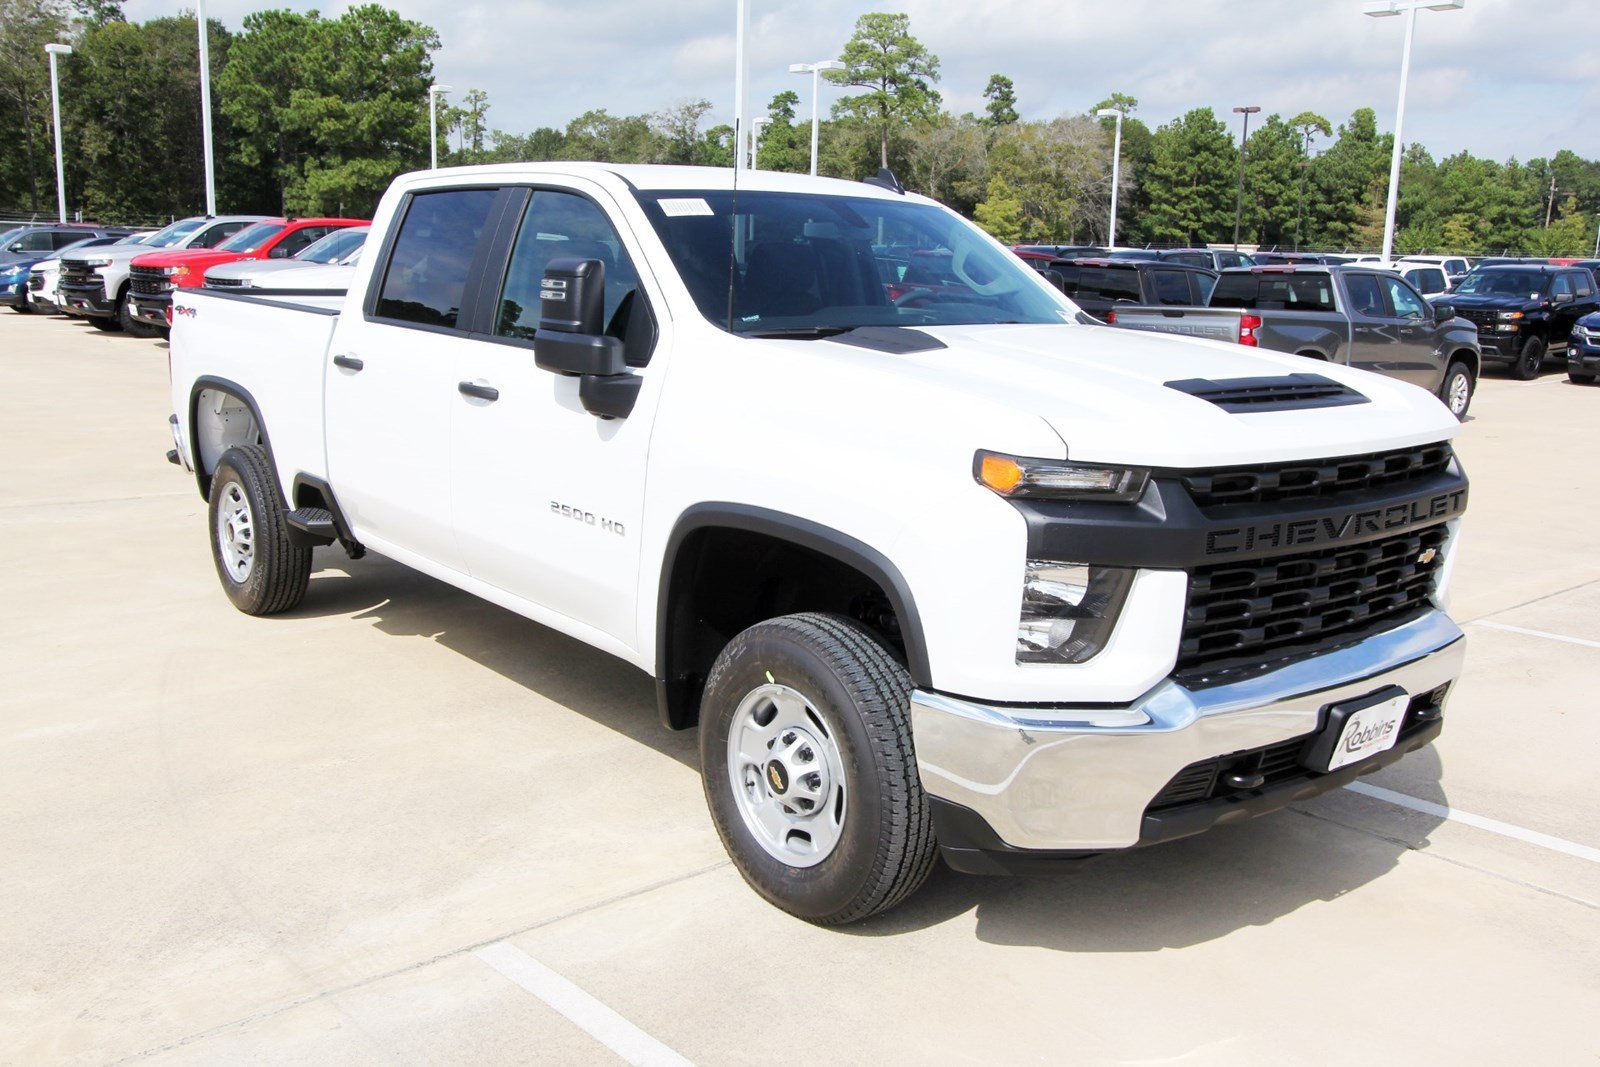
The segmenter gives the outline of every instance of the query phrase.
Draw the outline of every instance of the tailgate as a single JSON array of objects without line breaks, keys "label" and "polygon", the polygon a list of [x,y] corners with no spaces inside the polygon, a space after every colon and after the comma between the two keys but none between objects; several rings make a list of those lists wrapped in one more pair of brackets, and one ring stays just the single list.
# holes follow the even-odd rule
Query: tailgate
[{"label": "tailgate", "polygon": [[1224,309],[1147,306],[1119,307],[1115,308],[1112,325],[1122,328],[1197,337],[1237,344],[1239,333],[1240,311]]}]

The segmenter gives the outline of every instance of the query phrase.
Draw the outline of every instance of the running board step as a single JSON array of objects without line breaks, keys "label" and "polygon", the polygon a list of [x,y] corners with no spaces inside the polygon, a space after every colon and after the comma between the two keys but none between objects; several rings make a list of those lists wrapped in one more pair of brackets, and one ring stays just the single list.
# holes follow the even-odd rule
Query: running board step
[{"label": "running board step", "polygon": [[288,526],[304,535],[309,540],[319,544],[330,544],[337,540],[339,536],[332,514],[327,508],[304,507],[286,512],[285,519]]}]

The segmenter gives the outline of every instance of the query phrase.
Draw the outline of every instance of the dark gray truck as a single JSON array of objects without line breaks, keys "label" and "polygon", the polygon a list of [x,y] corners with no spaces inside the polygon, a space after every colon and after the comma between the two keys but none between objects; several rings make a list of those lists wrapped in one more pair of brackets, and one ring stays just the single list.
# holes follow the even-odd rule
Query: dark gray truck
[{"label": "dark gray truck", "polygon": [[1117,327],[1192,336],[1285,352],[1368,370],[1416,384],[1436,394],[1459,419],[1465,417],[1480,370],[1481,355],[1475,326],[1456,315],[1445,298],[1431,304],[1397,273],[1356,265],[1324,265],[1257,266],[1222,271],[1205,307],[1117,306],[1109,321]]}]

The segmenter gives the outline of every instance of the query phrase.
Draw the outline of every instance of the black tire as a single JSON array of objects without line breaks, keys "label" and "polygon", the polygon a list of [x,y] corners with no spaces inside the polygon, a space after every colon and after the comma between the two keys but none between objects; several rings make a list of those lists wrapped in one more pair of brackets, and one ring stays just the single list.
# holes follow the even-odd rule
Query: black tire
[{"label": "black tire", "polygon": [[1538,378],[1542,370],[1546,347],[1544,341],[1537,337],[1530,337],[1525,343],[1512,367],[1512,374],[1517,380],[1530,381]]},{"label": "black tire", "polygon": [[[707,803],[725,848],[747,883],[776,907],[820,926],[856,922],[900,904],[924,882],[937,856],[929,803],[920,783],[910,729],[909,700],[912,684],[906,669],[864,628],[842,616],[807,613],[773,619],[745,629],[722,650],[710,673],[700,711],[700,752]],[[732,778],[728,742],[736,713],[748,695],[773,684],[797,691],[822,723],[818,733],[836,746],[847,803],[833,850],[812,866],[792,866],[771,853],[747,825]]]},{"label": "black tire", "polygon": [[116,311],[117,321],[122,331],[132,336],[144,338],[154,337],[155,333],[154,328],[143,323],[132,316],[129,311],[128,288],[124,287],[119,293],[116,305]]},{"label": "black tire", "polygon": [[1596,380],[1596,374],[1584,373],[1569,370],[1568,373],[1569,380],[1575,384],[1586,385],[1593,384]]},{"label": "black tire", "polygon": [[119,318],[110,318],[90,316],[86,320],[95,328],[103,332],[120,332],[124,329]]},{"label": "black tire", "polygon": [[[213,558],[223,589],[236,608],[250,615],[267,615],[290,610],[299,604],[308,588],[312,551],[291,541],[271,463],[261,445],[231,447],[222,456],[212,477],[208,516]],[[250,542],[250,562],[242,575],[230,565],[223,527],[226,512],[235,511],[242,499],[247,525],[235,529],[248,529],[249,537],[237,537],[237,542]]]},{"label": "black tire", "polygon": [[1449,364],[1439,395],[1451,412],[1459,420],[1465,420],[1475,388],[1475,379],[1468,365],[1463,362],[1457,361]]}]

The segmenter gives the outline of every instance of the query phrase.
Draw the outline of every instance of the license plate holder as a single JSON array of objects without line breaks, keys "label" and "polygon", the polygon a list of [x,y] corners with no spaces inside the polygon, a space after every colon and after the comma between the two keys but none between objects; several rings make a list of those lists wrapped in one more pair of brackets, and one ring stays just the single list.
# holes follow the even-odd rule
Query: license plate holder
[{"label": "license plate holder", "polygon": [[1315,772],[1326,773],[1372,757],[1393,747],[1397,740],[1410,702],[1410,695],[1398,685],[1391,685],[1366,696],[1328,706],[1324,728],[1308,742],[1301,756],[1301,763]]}]

